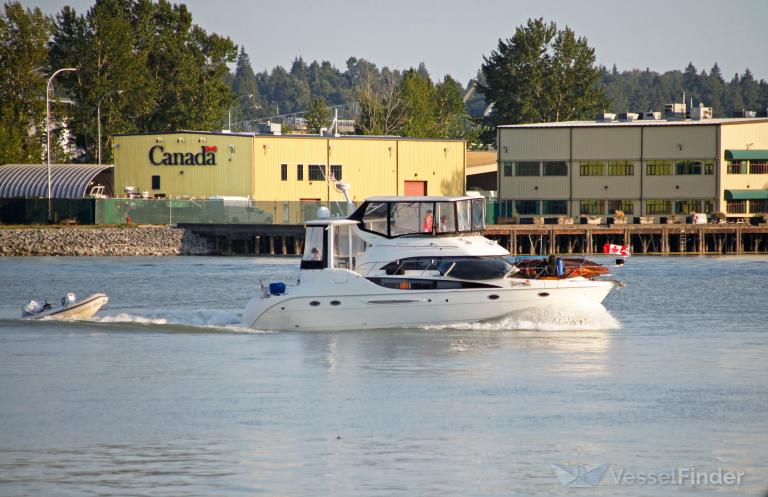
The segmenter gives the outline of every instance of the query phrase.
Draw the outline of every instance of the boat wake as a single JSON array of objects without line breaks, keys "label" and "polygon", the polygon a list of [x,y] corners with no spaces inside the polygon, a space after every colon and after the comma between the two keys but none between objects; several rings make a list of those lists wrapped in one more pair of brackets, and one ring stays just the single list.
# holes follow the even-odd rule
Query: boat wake
[{"label": "boat wake", "polygon": [[621,324],[602,304],[589,301],[575,301],[567,304],[554,306],[532,308],[513,315],[494,320],[477,323],[460,323],[427,327],[429,329],[457,329],[487,331],[523,330],[546,331],[585,331],[621,329]]},{"label": "boat wake", "polygon": [[246,332],[251,333],[260,331],[240,327],[240,313],[234,310],[210,309],[187,309],[175,311],[161,311],[149,313],[136,314],[129,312],[121,312],[117,314],[93,317],[93,322],[102,323],[133,324],[178,329],[192,329],[217,330],[231,332]]}]

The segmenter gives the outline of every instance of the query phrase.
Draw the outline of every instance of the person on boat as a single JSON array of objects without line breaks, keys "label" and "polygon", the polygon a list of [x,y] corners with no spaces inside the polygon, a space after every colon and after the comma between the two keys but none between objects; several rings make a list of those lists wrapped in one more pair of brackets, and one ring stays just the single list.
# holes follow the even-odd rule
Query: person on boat
[{"label": "person on boat", "polygon": [[426,233],[431,233],[433,228],[433,211],[431,210],[427,210],[422,226],[422,231]]},{"label": "person on boat", "polygon": [[440,232],[446,232],[449,230],[448,223],[448,219],[446,215],[442,215],[440,218],[439,229]]},{"label": "person on boat", "polygon": [[320,261],[322,260],[322,256],[320,252],[317,247],[312,247],[311,252],[311,260],[316,261]]},{"label": "person on boat", "polygon": [[561,264],[560,262],[560,258],[554,255],[549,255],[547,262],[547,275],[552,276],[562,276],[562,273],[560,269]]}]

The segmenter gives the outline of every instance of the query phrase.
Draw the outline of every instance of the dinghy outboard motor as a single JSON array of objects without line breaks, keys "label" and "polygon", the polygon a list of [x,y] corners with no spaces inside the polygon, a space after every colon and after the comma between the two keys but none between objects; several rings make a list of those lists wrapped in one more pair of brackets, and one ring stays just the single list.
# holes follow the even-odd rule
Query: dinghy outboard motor
[{"label": "dinghy outboard motor", "polygon": [[61,304],[64,306],[68,306],[74,304],[76,301],[76,295],[72,292],[68,292],[61,300]]}]

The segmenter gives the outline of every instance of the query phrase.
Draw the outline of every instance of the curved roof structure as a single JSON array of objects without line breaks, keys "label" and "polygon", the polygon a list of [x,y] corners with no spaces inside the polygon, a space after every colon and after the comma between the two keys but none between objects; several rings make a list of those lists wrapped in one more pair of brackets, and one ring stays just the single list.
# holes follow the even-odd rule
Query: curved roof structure
[{"label": "curved roof structure", "polygon": [[[47,164],[7,164],[0,167],[0,198],[33,198],[48,197],[48,175]],[[51,197],[65,199],[83,198],[90,183],[101,173],[113,169],[112,165],[74,164],[51,164]]]}]

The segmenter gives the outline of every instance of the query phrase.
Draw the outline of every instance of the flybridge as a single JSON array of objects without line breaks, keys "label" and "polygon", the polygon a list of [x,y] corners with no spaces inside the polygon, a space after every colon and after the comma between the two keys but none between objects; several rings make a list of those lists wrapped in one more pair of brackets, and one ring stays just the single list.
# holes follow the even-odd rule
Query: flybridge
[{"label": "flybridge", "polygon": [[149,149],[149,160],[154,165],[217,165],[216,158],[217,146],[204,146],[200,147],[200,152],[195,153],[191,152],[165,152],[163,145],[155,145]]}]

